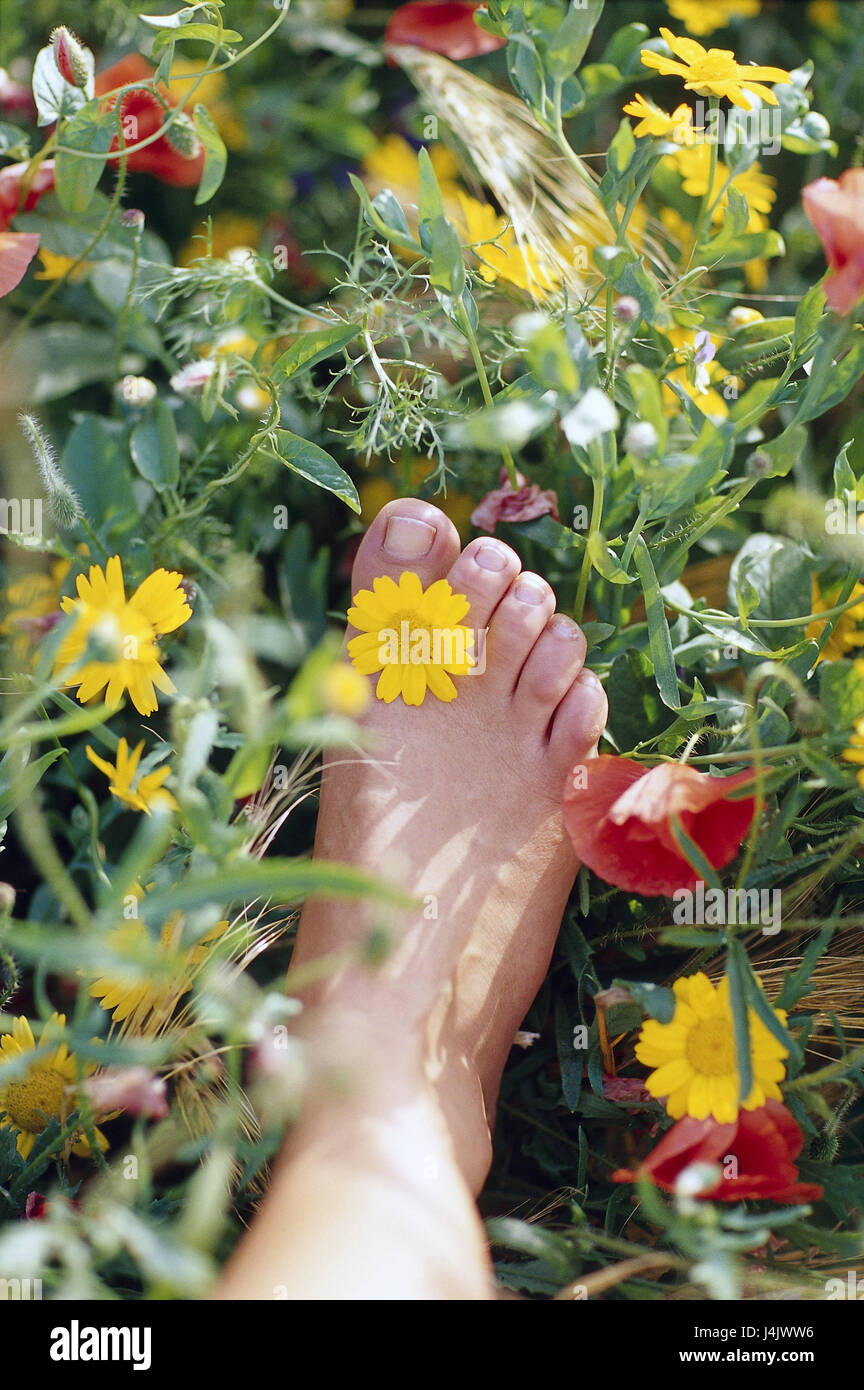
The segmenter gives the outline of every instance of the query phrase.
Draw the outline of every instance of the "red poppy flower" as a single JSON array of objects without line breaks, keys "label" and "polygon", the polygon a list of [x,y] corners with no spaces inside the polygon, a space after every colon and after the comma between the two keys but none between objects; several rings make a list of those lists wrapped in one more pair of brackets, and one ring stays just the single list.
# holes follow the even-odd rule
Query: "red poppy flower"
[{"label": "red poppy flower", "polygon": [[[202,177],[205,160],[203,148],[191,157],[180,152],[166,134],[147,146],[133,151],[127,158],[128,171],[150,173],[168,184],[185,187],[197,185]],[[166,106],[175,107],[180,103],[166,91],[164,97],[165,104],[151,91],[136,89],[125,94],[121,99],[121,117],[125,145],[134,145],[152,135],[164,124]],[[147,82],[153,77],[153,67],[137,54],[130,54],[95,76],[95,96],[102,97],[119,87],[136,82]],[[118,148],[117,140],[111,146],[112,151]]]},{"label": "red poppy flower", "polygon": [[827,303],[839,315],[847,314],[855,307],[864,294],[864,169],[856,168],[845,171],[838,180],[819,178],[801,191],[804,210],[819,236],[830,268],[824,287]]},{"label": "red poppy flower", "polygon": [[414,46],[434,51],[454,60],[473,58],[496,50],[506,44],[506,39],[487,33],[474,22],[475,11],[480,7],[478,3],[436,3],[432,0],[412,0],[412,2],[399,6],[392,15],[385,29],[385,44]]},{"label": "red poppy flower", "polygon": [[769,1099],[764,1106],[753,1110],[741,1110],[736,1122],[722,1125],[712,1118],[697,1120],[688,1116],[676,1122],[636,1170],[618,1170],[611,1175],[615,1182],[632,1182],[638,1177],[646,1177],[666,1191],[674,1191],[677,1179],[688,1166],[695,1163],[723,1165],[724,1174],[714,1188],[697,1193],[700,1199],[730,1202],[746,1199],[769,1200],[784,1203],[807,1203],[820,1199],[824,1188],[816,1184],[800,1183],[795,1161],[803,1145],[802,1133],[789,1111],[777,1100]]},{"label": "red poppy flower", "polygon": [[54,187],[54,161],[46,160],[39,167],[30,181],[26,177],[31,165],[26,162],[10,165],[0,170],[0,297],[7,295],[21,282],[39,247],[41,237],[36,233],[19,233],[8,230],[14,217],[20,212],[33,210],[42,195]]},{"label": "red poppy flower", "polygon": [[755,798],[728,799],[735,788],[753,778],[750,769],[729,777],[713,777],[681,764],[663,764],[649,770],[624,757],[601,755],[578,769],[579,775],[568,778],[563,807],[565,826],[581,861],[607,882],[639,894],[672,896],[677,889],[693,889],[699,878],[678,847],[672,828],[676,818],[686,835],[697,845],[714,869],[722,868],[734,857],[753,819]]},{"label": "red poppy flower", "polygon": [[472,512],[471,522],[477,529],[492,533],[499,522],[519,523],[535,519],[544,515],[551,515],[555,520],[560,520],[556,493],[551,490],[542,491],[537,484],[529,484],[521,474],[517,474],[518,488],[513,489],[505,470],[501,470],[501,487],[486,495]]}]

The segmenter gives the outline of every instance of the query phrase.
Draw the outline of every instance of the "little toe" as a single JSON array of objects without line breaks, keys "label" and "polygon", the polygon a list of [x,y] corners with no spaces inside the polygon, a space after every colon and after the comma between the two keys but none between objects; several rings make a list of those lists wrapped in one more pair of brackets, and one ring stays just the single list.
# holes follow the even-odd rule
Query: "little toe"
[{"label": "little toe", "polygon": [[517,553],[502,542],[488,537],[481,537],[470,542],[455,562],[447,577],[454,591],[463,594],[470,602],[469,614],[463,621],[474,629],[486,629],[496,607],[507,592],[522,566]]},{"label": "little toe", "polygon": [[572,619],[562,614],[554,614],[537,639],[523,667],[514,696],[514,705],[523,717],[536,723],[539,730],[545,731],[556,707],[565,696],[582,669],[586,651],[586,641],[581,629]]},{"label": "little toe", "polygon": [[581,758],[589,758],[596,755],[597,745],[605,727],[608,711],[606,694],[597,675],[585,667],[574,681],[555,711],[550,732],[550,753],[568,767]]},{"label": "little toe", "polygon": [[486,645],[486,680],[511,694],[515,689],[523,667],[535,643],[545,627],[555,608],[555,595],[545,580],[532,572],[525,572],[516,577],[494,611],[490,624]]},{"label": "little toe", "polygon": [[374,519],[361,541],[354,563],[352,575],[352,597],[362,589],[370,589],[375,579],[386,576],[395,579],[408,570],[417,574],[424,588],[446,575],[458,555],[460,546],[458,533],[452,522],[435,505],[415,498],[403,498],[388,502]]}]

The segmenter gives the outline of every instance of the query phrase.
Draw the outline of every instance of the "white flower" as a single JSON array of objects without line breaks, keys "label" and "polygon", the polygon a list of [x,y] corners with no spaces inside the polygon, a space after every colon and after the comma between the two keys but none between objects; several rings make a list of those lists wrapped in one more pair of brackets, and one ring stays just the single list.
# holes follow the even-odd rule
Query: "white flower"
[{"label": "white flower", "polygon": [[209,358],[202,358],[189,363],[171,377],[170,382],[171,388],[180,394],[191,394],[202,390],[216,369],[216,360]]},{"label": "white flower", "polygon": [[574,407],[561,420],[562,428],[571,446],[584,448],[598,436],[617,428],[619,421],[618,413],[612,401],[598,387],[591,387]]}]

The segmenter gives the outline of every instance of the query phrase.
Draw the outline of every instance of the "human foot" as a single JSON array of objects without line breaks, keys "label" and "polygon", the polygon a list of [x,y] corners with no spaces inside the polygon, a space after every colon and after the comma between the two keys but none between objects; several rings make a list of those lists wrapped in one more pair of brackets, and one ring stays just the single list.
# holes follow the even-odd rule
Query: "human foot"
[{"label": "human foot", "polygon": [[[422,1038],[426,1075],[434,1084],[464,1175],[475,1192],[484,1181],[491,1151],[490,1132],[500,1078],[514,1035],[548,968],[556,935],[578,865],[563,829],[560,796],[572,765],[593,757],[606,714],[605,694],[593,673],[583,670],[585,638],[570,618],[555,614],[554,593],[540,576],[523,573],[516,552],[492,537],[472,540],[460,555],[457,530],[436,507],[412,498],[388,503],[371,525],[356,556],[351,593],[370,587],[377,577],[414,571],[425,587],[443,577],[471,602],[465,625],[488,630],[484,673],[456,678],[459,697],[447,704],[429,694],[419,707],[374,701],[363,723],[375,742],[374,752],[332,757],[324,767],[315,856],[359,865],[405,888],[422,907],[395,920],[398,944],[379,971],[344,970],[309,992],[305,1002],[325,1015],[339,1009],[361,1019],[399,1050]],[[298,966],[344,947],[370,928],[372,910],[316,899],[303,912],[293,964]]]}]

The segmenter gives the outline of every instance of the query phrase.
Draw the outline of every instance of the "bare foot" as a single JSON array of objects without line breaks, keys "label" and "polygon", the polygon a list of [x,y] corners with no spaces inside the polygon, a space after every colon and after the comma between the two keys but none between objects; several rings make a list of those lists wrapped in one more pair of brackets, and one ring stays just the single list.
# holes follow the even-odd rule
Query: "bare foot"
[{"label": "bare foot", "polygon": [[[395,919],[399,942],[380,970],[345,970],[306,995],[307,1006],[328,1015],[336,1005],[399,1054],[419,1046],[427,1078],[433,1083],[465,1180],[476,1193],[487,1174],[491,1151],[490,1133],[501,1074],[515,1034],[544,977],[578,865],[562,825],[561,800],[566,775],[573,765],[593,757],[606,717],[606,698],[594,673],[583,671],[585,640],[575,622],[555,612],[555,596],[544,579],[521,571],[519,556],[496,538],[473,539],[461,554],[456,528],[436,507],[414,498],[390,502],[370,526],[355,560],[352,593],[371,586],[376,577],[412,570],[425,586],[442,577],[470,600],[469,627],[488,630],[485,673],[456,679],[459,697],[446,704],[429,694],[419,708],[374,701],[364,722],[377,738],[374,754],[336,754],[324,769],[315,856],[360,865],[406,888],[423,906]],[[294,960],[297,966],[342,948],[369,929],[373,910],[315,899],[304,909]]]}]

